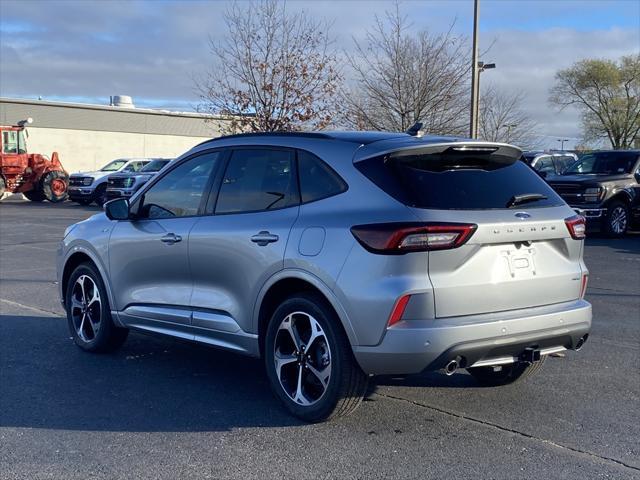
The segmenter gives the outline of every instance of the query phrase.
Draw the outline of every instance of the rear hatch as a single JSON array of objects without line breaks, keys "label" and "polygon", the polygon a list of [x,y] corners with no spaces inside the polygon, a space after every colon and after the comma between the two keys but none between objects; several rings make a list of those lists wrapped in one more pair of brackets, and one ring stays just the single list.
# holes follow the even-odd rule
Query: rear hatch
[{"label": "rear hatch", "polygon": [[455,248],[424,252],[428,257],[428,274],[434,290],[436,317],[472,315],[546,305],[579,299],[581,292],[581,242],[573,239],[565,222],[573,213],[559,196],[534,172],[519,160],[521,153],[516,147],[482,142],[431,144],[430,145],[396,150],[355,163],[357,168],[381,188],[409,207],[421,223],[439,225],[453,223],[471,225],[475,230],[465,243]]}]

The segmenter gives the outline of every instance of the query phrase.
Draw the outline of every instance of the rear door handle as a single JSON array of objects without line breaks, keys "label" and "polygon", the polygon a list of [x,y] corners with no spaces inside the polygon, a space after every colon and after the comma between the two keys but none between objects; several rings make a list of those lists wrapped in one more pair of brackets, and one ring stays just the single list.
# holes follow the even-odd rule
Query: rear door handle
[{"label": "rear door handle", "polygon": [[265,246],[271,243],[279,241],[279,236],[271,233],[267,231],[260,231],[259,233],[251,237],[251,241],[258,244],[260,246]]},{"label": "rear door handle", "polygon": [[161,241],[166,244],[174,244],[179,242],[182,241],[182,237],[173,233],[169,233],[161,238]]}]

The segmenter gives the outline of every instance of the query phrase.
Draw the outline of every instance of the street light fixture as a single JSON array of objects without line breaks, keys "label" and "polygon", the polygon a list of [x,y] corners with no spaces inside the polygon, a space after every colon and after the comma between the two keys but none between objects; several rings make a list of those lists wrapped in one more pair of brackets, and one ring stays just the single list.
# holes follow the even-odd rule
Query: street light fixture
[{"label": "street light fixture", "polygon": [[478,134],[479,128],[479,108],[480,86],[480,73],[486,70],[491,69],[496,69],[496,63],[486,63],[479,61],[477,63],[476,76],[474,84],[475,92],[476,93],[472,92],[472,117],[471,138],[476,138]]},{"label": "street light fixture", "polygon": [[479,0],[474,0],[474,20],[473,31],[472,54],[472,71],[471,94],[470,130],[470,138],[477,138],[478,128],[479,106],[479,75],[483,70],[496,68],[495,63],[486,63],[478,61],[478,30],[479,8]]},{"label": "street light fixture", "polygon": [[561,143],[561,151],[564,151],[564,143],[570,140],[568,139],[557,139],[557,141]]},{"label": "street light fixture", "polygon": [[507,129],[506,142],[507,143],[509,143],[510,139],[510,135],[511,129],[518,127],[516,126],[518,125],[514,123],[512,124],[506,124],[502,125],[502,127]]}]

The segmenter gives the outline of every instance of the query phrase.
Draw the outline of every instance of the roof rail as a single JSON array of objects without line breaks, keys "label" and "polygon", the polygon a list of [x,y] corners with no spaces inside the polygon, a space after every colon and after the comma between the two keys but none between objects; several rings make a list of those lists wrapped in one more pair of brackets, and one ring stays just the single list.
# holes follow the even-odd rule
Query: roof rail
[{"label": "roof rail", "polygon": [[292,136],[306,138],[331,139],[332,137],[328,134],[316,132],[278,131],[276,132],[255,132],[245,133],[226,135],[206,140],[197,145],[198,146],[221,140],[237,138],[266,137],[277,137]]}]

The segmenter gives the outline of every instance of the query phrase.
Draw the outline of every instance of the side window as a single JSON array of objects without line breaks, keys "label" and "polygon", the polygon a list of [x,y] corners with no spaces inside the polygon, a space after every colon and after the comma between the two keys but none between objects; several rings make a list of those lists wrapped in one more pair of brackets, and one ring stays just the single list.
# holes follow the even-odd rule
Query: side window
[{"label": "side window", "polygon": [[219,161],[220,152],[213,152],[193,158],[183,163],[166,174],[144,194],[139,212],[141,218],[171,218],[197,215],[207,184],[212,172]]},{"label": "side window", "polygon": [[538,172],[555,173],[555,168],[553,162],[552,157],[548,156],[543,156],[538,159],[535,165],[535,168]]},{"label": "side window", "polygon": [[18,136],[16,131],[3,131],[3,153],[8,154],[18,154]]},{"label": "side window", "polygon": [[136,172],[140,170],[144,165],[144,163],[142,162],[134,162],[132,165],[133,171]]},{"label": "side window", "polygon": [[134,165],[135,164],[131,163],[127,165],[121,170],[124,172],[131,172],[135,171],[134,169]]},{"label": "side window", "polygon": [[324,162],[314,155],[303,151],[298,151],[298,171],[300,182],[301,197],[302,203],[310,202],[338,194],[346,191],[347,187],[346,183]]},{"label": "side window", "polygon": [[558,157],[557,167],[558,173],[561,173],[565,171],[569,166],[575,162],[574,158],[570,156],[561,156],[563,157]]},{"label": "side window", "polygon": [[294,157],[293,152],[289,151],[266,149],[243,149],[233,151],[222,180],[215,209],[215,214],[228,213],[235,213],[270,210],[282,208],[296,204],[296,184],[293,172]]}]

